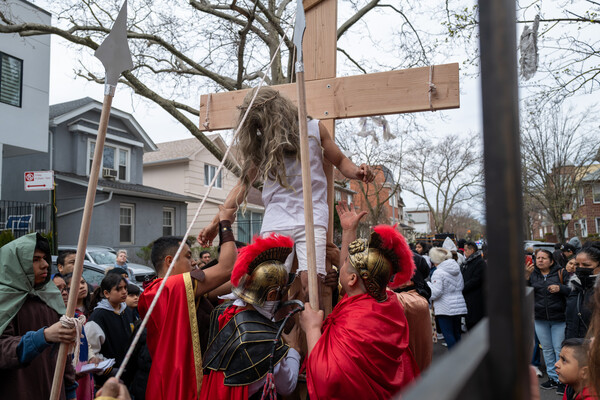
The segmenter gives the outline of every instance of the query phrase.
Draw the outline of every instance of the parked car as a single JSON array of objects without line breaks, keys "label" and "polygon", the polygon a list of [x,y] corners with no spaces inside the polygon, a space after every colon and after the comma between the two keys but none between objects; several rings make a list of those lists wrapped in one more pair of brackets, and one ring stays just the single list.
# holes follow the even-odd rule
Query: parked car
[{"label": "parked car", "polygon": [[534,251],[534,254],[537,249],[544,249],[550,251],[552,254],[555,250],[555,243],[544,242],[536,241],[525,241],[524,244],[524,249],[527,249],[528,247],[532,247]]},{"label": "parked car", "polygon": [[[107,270],[114,267],[116,259],[116,251],[112,248],[104,246],[87,246],[84,261],[84,267],[83,276],[88,282],[95,286],[99,285],[104,277]],[[152,279],[156,276],[155,270],[147,266],[128,262],[127,265],[129,280],[133,283],[141,287],[144,281]],[[76,250],[77,246],[68,245],[58,246],[59,252],[65,250]]]},{"label": "parked car", "polygon": [[[82,274],[84,278],[94,289],[99,286],[101,282],[105,275],[104,270],[84,259],[83,270]],[[51,274],[53,275],[58,272],[57,263],[57,256],[52,256]]]}]

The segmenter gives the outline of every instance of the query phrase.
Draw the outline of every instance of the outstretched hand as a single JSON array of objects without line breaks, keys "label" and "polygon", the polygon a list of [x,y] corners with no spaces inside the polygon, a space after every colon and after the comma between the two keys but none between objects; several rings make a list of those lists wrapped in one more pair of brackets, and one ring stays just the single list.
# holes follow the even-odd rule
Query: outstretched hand
[{"label": "outstretched hand", "polygon": [[213,241],[218,234],[219,228],[218,221],[228,220],[233,223],[235,220],[235,214],[238,208],[226,208],[222,205],[219,205],[218,219],[213,220],[205,227],[199,232],[197,239],[198,243],[203,247],[211,247]]},{"label": "outstretched hand", "polygon": [[374,175],[370,167],[367,165],[363,163],[358,167],[359,169],[357,175],[357,179],[362,181],[366,183],[372,182],[373,181],[375,176]]},{"label": "outstretched hand", "polygon": [[212,247],[212,242],[218,233],[218,224],[213,222],[210,223],[202,229],[198,235],[197,240],[199,244],[203,247]]},{"label": "outstretched hand", "polygon": [[348,207],[347,203],[342,201],[337,204],[336,208],[340,221],[341,226],[343,230],[356,230],[359,222],[367,213],[366,211],[362,211],[357,214],[354,208],[354,204],[352,202]]}]

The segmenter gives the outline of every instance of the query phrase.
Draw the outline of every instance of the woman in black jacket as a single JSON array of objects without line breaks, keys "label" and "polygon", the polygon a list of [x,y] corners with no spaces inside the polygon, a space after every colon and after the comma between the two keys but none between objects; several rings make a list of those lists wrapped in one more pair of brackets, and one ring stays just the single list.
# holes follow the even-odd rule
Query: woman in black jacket
[{"label": "woman in black jacket", "polygon": [[589,327],[593,309],[594,286],[597,276],[600,272],[600,243],[594,242],[590,243],[586,243],[580,252],[576,255],[576,264],[575,273],[569,282],[572,290],[567,300],[566,313],[566,338],[584,338]]},{"label": "woman in black jacket", "polygon": [[[559,357],[562,342],[565,336],[565,316],[566,298],[571,290],[565,285],[563,277],[567,273],[554,260],[551,251],[540,249],[535,252],[536,260],[536,266],[529,262],[526,266],[526,272],[527,284],[534,289],[534,295],[535,309],[534,313],[535,321],[535,331],[541,344],[549,380],[541,384],[542,389],[553,389],[559,385],[554,365]],[[564,386],[558,389],[564,390]]]}]

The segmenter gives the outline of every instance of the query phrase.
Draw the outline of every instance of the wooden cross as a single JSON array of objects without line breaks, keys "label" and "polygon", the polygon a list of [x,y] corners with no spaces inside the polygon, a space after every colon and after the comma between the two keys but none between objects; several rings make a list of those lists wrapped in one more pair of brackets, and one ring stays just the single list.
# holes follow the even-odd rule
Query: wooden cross
[{"label": "wooden cross", "polygon": [[[459,108],[459,68],[458,63],[336,78],[337,28],[337,0],[303,0],[306,14],[306,29],[303,48],[306,86],[308,115],[320,120],[334,136],[336,119]],[[200,131],[234,129],[239,111],[238,108],[249,89],[236,91],[226,92],[200,96]],[[328,180],[328,201],[330,212],[328,240],[332,242],[333,232],[333,166],[328,162],[324,169]],[[295,84],[285,84],[275,87],[283,94],[296,103],[297,99]],[[322,298],[326,315],[331,309],[331,291],[323,287]],[[203,125],[206,118],[208,125]]]}]

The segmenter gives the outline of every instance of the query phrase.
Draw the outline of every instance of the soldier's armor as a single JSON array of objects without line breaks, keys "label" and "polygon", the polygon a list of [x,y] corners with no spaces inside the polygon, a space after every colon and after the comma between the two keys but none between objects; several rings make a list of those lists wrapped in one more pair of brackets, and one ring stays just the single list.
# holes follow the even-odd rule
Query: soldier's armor
[{"label": "soldier's armor", "polygon": [[[234,315],[220,331],[218,318],[232,302],[227,302],[214,309],[211,315],[208,349],[204,355],[203,367],[210,371],[223,371],[225,378],[223,383],[227,386],[238,386],[251,384],[261,379],[268,373],[271,353],[273,348],[273,343],[280,325],[272,322],[255,310],[244,310]],[[286,355],[289,349],[280,338],[277,343],[273,361],[273,365],[279,363]]]}]

